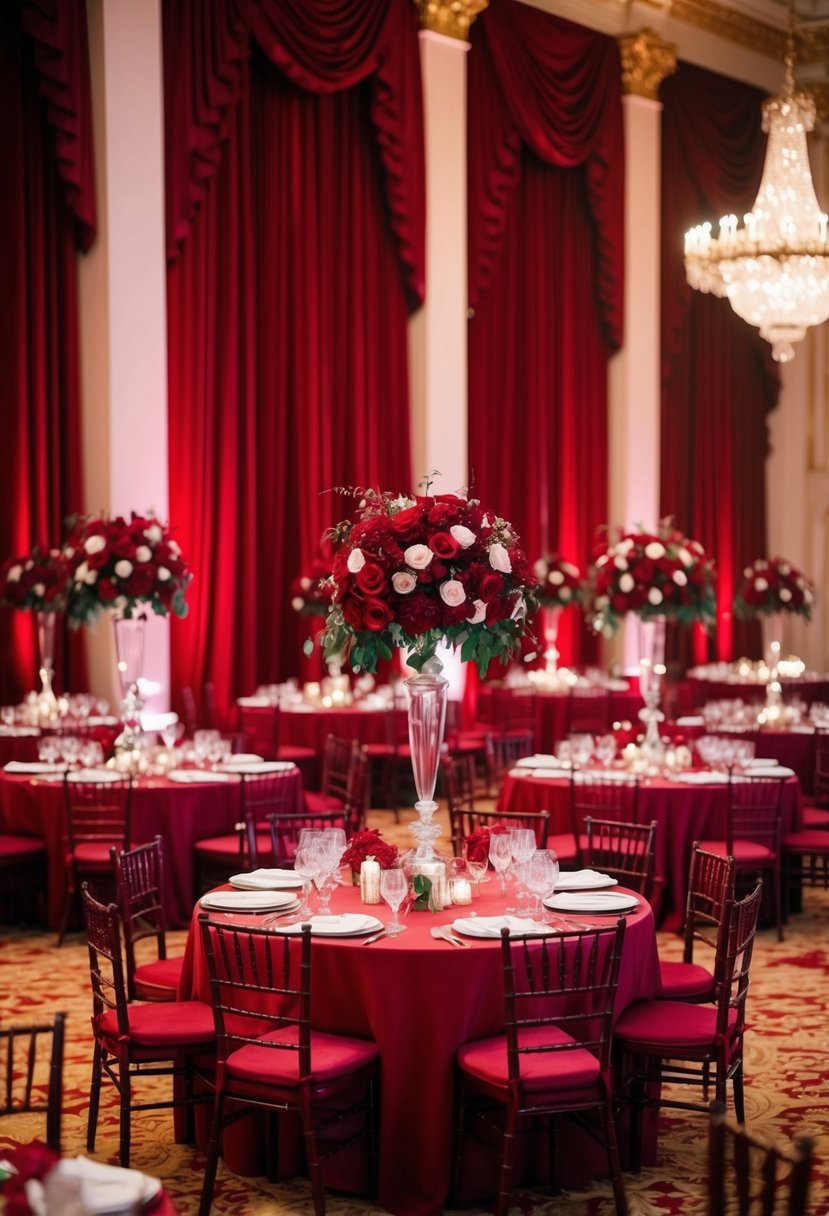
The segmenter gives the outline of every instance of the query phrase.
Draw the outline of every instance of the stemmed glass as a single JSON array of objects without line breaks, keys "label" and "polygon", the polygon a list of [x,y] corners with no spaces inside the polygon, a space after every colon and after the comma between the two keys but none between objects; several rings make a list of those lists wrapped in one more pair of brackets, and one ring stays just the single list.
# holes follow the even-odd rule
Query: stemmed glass
[{"label": "stemmed glass", "polygon": [[517,884],[524,884],[524,876],[526,865],[535,852],[537,843],[535,833],[532,829],[511,828],[508,832],[513,863],[512,867],[516,880],[517,899],[521,898]]},{"label": "stemmed glass", "polygon": [[536,899],[536,907],[533,911],[533,919],[539,918],[542,923],[548,923],[549,919],[544,908],[543,899],[552,893],[558,880],[559,874],[559,865],[555,852],[548,850],[537,850],[526,865],[525,874],[525,883]]},{"label": "stemmed glass", "polygon": [[183,722],[176,720],[164,726],[160,733],[163,744],[167,749],[172,750],[177,742],[182,738],[185,732],[185,726]]},{"label": "stemmed glass", "polygon": [[399,909],[408,892],[408,883],[404,871],[400,868],[390,868],[381,871],[380,880],[380,892],[382,897],[392,910],[392,920],[386,924],[385,933],[390,936],[398,934],[406,930],[407,926],[401,923],[398,916]]},{"label": "stemmed glass", "polygon": [[489,846],[489,859],[498,875],[500,886],[500,891],[502,896],[506,894],[506,872],[512,860],[512,852],[510,838],[508,832],[490,835]]},{"label": "stemmed glass", "polygon": [[319,869],[319,854],[316,845],[316,838],[322,835],[321,829],[301,829],[294,859],[294,872],[303,879],[302,894],[302,901],[295,914],[299,918],[308,917],[312,915],[309,899],[311,888]]},{"label": "stemmed glass", "polygon": [[314,844],[318,854],[318,870],[314,877],[314,882],[317,888],[319,897],[319,910],[321,915],[330,915],[330,904],[331,892],[336,882],[336,873],[339,868],[346,845],[345,830],[337,828],[327,828],[322,831]]}]

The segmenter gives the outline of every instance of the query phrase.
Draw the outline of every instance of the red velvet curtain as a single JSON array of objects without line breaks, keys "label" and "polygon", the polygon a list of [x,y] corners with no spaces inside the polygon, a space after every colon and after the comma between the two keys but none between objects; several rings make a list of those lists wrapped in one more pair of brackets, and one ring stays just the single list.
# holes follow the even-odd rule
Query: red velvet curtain
[{"label": "red velvet curtain", "polygon": [[[619,54],[615,41],[511,0],[494,0],[473,26],[468,80],[469,296],[473,312],[469,327],[469,462],[472,487],[516,525],[532,558],[556,550],[583,566],[587,561],[598,525],[607,522],[607,364],[622,338],[624,253],[623,140]],[[597,645],[574,612],[562,620],[559,645],[565,662],[593,659]]]},{"label": "red velvet curtain", "polygon": [[[174,149],[192,149],[184,182],[175,167],[167,180],[180,209],[172,229],[181,252],[168,271],[171,512],[195,571],[189,619],[174,626],[173,689],[213,680],[221,707],[256,684],[298,672],[307,622],[289,607],[289,583],[312,556],[323,530],[353,508],[353,500],[326,492],[337,486],[379,485],[406,488],[411,484],[406,333],[409,308],[422,297],[424,211],[422,122],[416,12],[405,0],[226,5],[220,0],[190,7],[186,30],[178,0],[165,6],[165,64],[179,84],[167,96],[168,163],[186,164]],[[188,127],[176,103],[192,102]]]},{"label": "red velvet curtain", "polygon": [[[0,244],[0,412],[5,430],[0,455],[0,555],[26,553],[33,546],[60,543],[64,516],[82,508],[76,249],[88,249],[95,232],[94,186],[85,3],[41,0],[0,6],[0,130],[5,188],[0,194],[0,224],[5,238]],[[1,610],[0,615],[0,699],[13,702],[32,686],[37,663],[33,614]],[[58,650],[57,687],[82,689],[86,679],[82,645],[76,634],[71,644]]]},{"label": "red velvet curtain", "polygon": [[[727,301],[692,291],[686,284],[683,262],[683,234],[689,227],[708,218],[715,223],[725,213],[744,214],[754,201],[761,176],[766,141],[761,129],[761,92],[715,73],[683,63],[676,75],[662,84],[662,366],[661,503],[663,513],[675,515],[681,528],[701,541],[717,561],[717,627],[711,642],[698,633],[693,658],[729,659],[740,654],[760,655],[760,627],[733,619],[732,599],[746,563],[766,553],[765,461],[768,447],[767,413],[776,403],[780,381],[767,343],[734,313]],[[687,660],[688,650],[677,656]]]}]

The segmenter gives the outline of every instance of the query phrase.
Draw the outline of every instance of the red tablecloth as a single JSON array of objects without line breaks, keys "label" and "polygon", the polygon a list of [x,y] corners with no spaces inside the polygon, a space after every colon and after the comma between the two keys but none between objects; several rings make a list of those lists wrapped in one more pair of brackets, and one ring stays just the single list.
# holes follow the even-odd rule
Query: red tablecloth
[{"label": "red tablecloth", "polygon": [[[807,794],[813,791],[816,748],[816,735],[813,727],[801,726],[788,728],[784,726],[773,728],[768,727],[735,731],[718,730],[711,733],[747,740],[755,744],[755,756],[775,760],[781,765],[792,769],[800,782],[802,790]],[[681,723],[675,729],[682,732],[689,744],[708,733],[704,725],[692,725]]]},{"label": "red tablecloth", "polygon": [[0,766],[12,761],[36,761],[38,757],[38,747],[41,737],[40,731],[35,728],[24,732],[19,728],[0,727]]},{"label": "red tablecloth", "polygon": [[[535,709],[535,746],[538,751],[552,753],[557,742],[566,737],[567,729],[569,697],[566,692],[537,692],[533,698]],[[638,714],[644,704],[638,692],[624,691],[612,691],[609,695],[609,707],[610,723],[617,721],[638,722]],[[485,724],[490,719],[489,704],[494,689],[483,687],[478,692],[477,711],[480,724]]]},{"label": "red tablecloth", "polygon": [[[498,941],[469,939],[472,947],[466,951],[430,937],[431,927],[474,909],[454,909],[438,914],[410,913],[405,934],[364,947],[359,939],[314,938],[312,1020],[318,1029],[374,1039],[381,1053],[381,1104],[378,1195],[380,1204],[390,1212],[412,1216],[439,1216],[448,1197],[452,1164],[455,1052],[464,1041],[503,1030],[503,991]],[[658,992],[659,976],[653,915],[645,903],[628,920],[616,1006],[619,1014],[633,1001]],[[606,1158],[588,1138],[574,1130],[578,1147],[574,1152],[564,1148],[561,1159],[572,1167],[571,1183],[578,1184],[606,1172]],[[190,931],[180,991],[184,998],[210,999],[206,967],[197,933]],[[231,1170],[253,1172],[251,1135],[225,1142],[225,1153]],[[333,895],[334,911],[376,911],[382,921],[389,918],[385,905],[374,909],[360,904],[357,890],[342,888]],[[474,910],[484,916],[504,911],[494,880],[483,889],[494,893],[475,900]],[[494,1179],[480,1177],[477,1171],[466,1171],[491,1195],[496,1190]],[[345,1186],[345,1179],[332,1177],[329,1184]],[[605,918],[594,918],[596,923],[611,923]]]},{"label": "red tablecloth", "polygon": [[[694,703],[700,706],[711,700],[732,699],[741,699],[747,702],[764,701],[766,696],[766,685],[753,682],[744,683],[698,677],[689,673],[686,677],[686,683]],[[814,702],[829,702],[829,678],[818,679],[803,679],[781,680],[783,699],[786,703],[798,700],[810,705]]]},{"label": "red tablecloth", "polygon": [[[194,899],[192,850],[195,840],[232,831],[239,815],[239,781],[235,779],[221,784],[182,784],[158,777],[142,778],[136,782],[133,793],[132,838],[134,844],[144,843],[161,834],[164,846],[166,907],[170,928],[189,924]],[[54,929],[59,923],[65,887],[65,814],[62,782],[24,776],[14,776],[0,772],[0,830],[32,834],[43,837],[48,849],[48,925]],[[303,810],[302,781],[298,769],[291,777],[294,787],[296,812]]]},{"label": "red tablecloth", "polygon": [[[635,813],[637,822],[657,821],[655,844],[655,872],[664,884],[657,913],[665,929],[678,930],[683,923],[687,893],[687,880],[693,841],[724,838],[727,793],[725,784],[689,785],[668,782],[657,778],[648,780],[639,787]],[[569,777],[541,778],[507,775],[499,796],[498,809],[508,811],[537,811],[546,808],[550,813],[550,833],[565,833],[571,829]],[[783,832],[799,830],[802,819],[802,800],[800,786],[795,777],[786,781],[783,792]]]}]

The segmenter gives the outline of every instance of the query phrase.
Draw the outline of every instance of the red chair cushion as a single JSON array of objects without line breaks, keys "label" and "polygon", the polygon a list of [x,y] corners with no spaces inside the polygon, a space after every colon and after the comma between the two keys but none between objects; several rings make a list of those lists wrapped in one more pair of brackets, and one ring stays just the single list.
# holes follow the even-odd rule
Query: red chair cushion
[{"label": "red chair cushion", "polygon": [[[537,1099],[542,1094],[556,1095],[563,1100],[574,1093],[596,1085],[599,1075],[599,1063],[596,1057],[582,1047],[556,1053],[540,1052],[520,1057],[521,1082],[523,1091]],[[490,1087],[508,1089],[508,1062],[506,1036],[499,1035],[462,1045],[458,1052],[457,1058],[460,1068]],[[518,1032],[521,1046],[573,1043],[573,1039],[557,1026],[548,1024],[542,1027],[529,1028]]]},{"label": "red chair cushion", "polygon": [[660,996],[663,1000],[681,1001],[692,1000],[713,1000],[714,990],[714,981],[711,972],[702,966],[692,963],[665,961],[660,960],[661,991]]},{"label": "red chair cushion", "polygon": [[[738,839],[733,842],[733,854],[738,867],[755,865],[762,866],[771,866],[776,859],[776,854],[766,846],[754,841]],[[721,856],[727,856],[727,848],[725,840],[705,841],[699,843],[699,849]]]},{"label": "red chair cushion", "polygon": [[[674,1054],[680,1057],[691,1058],[708,1054],[715,1045],[717,1009],[713,1006],[657,1000],[635,1002],[625,1010],[615,1027],[614,1038],[621,1049],[633,1053],[648,1053],[668,1058]],[[736,1018],[736,1010],[731,1010],[728,1025],[733,1025]]]},{"label": "red chair cushion", "polygon": [[134,973],[134,981],[137,1000],[174,1000],[177,994],[184,959],[182,955],[169,958],[157,960],[137,966]]},{"label": "red chair cushion", "polygon": [[[215,1028],[211,1006],[200,1001],[183,1001],[129,1006],[129,1020],[132,1054],[151,1053],[157,1058],[170,1058],[174,1056],[204,1054],[215,1050]],[[96,1032],[107,1041],[107,1049],[114,1053],[117,1049],[118,1033],[117,1019],[114,1011],[107,1011],[96,1024]]]},{"label": "red chair cushion", "polygon": [[787,834],[783,837],[782,844],[784,851],[791,853],[797,853],[807,855],[825,853],[829,853],[829,832],[815,828]]},{"label": "red chair cushion", "polygon": [[45,854],[45,842],[42,838],[2,834],[0,838],[0,862],[7,862],[29,858],[34,860]]},{"label": "red chair cushion", "polygon": [[[233,864],[241,864],[242,856],[240,852],[240,840],[238,834],[204,839],[196,842],[194,849],[195,853],[209,857],[214,860],[223,859]],[[271,852],[271,839],[269,834],[263,835],[257,834],[257,853],[269,856]]]},{"label": "red chair cushion", "polygon": [[803,814],[802,819],[804,827],[809,828],[829,828],[829,810],[813,806],[807,806],[803,808]]},{"label": "red chair cushion", "polygon": [[[299,1052],[292,1050],[280,1050],[252,1045],[247,1045],[231,1053],[227,1061],[227,1073],[232,1078],[254,1088],[266,1090],[269,1085],[296,1086],[299,1082]],[[318,1083],[329,1082],[344,1075],[352,1074],[373,1063],[379,1056],[379,1050],[374,1042],[312,1030],[311,1038],[312,1079]],[[263,1042],[297,1043],[298,1039],[298,1027],[290,1027],[261,1036]]]},{"label": "red chair cushion", "polygon": [[327,796],[315,791],[305,791],[304,798],[306,811],[310,814],[314,814],[329,811],[344,811],[344,804],[341,800]]},{"label": "red chair cushion", "polygon": [[117,845],[121,849],[124,843],[114,840],[109,842],[101,842],[79,843],[74,850],[72,855],[75,861],[80,865],[87,868],[93,868],[111,869],[110,850],[113,845]]}]

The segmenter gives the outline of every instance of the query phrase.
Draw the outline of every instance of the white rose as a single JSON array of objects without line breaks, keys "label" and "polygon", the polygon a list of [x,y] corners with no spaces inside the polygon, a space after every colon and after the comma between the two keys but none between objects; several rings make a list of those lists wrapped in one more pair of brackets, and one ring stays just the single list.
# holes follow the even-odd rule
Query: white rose
[{"label": "white rose", "polygon": [[169,547],[171,551],[174,555],[180,555],[181,551],[179,544],[174,540],[169,540]]},{"label": "white rose", "polygon": [[445,581],[440,585],[439,592],[442,599],[449,607],[456,607],[463,603],[466,599],[466,594],[462,583],[457,580],[451,579]]},{"label": "white rose", "polygon": [[685,571],[677,570],[672,573],[672,578],[676,585],[682,587],[686,585],[688,581]]},{"label": "white rose", "polygon": [[303,591],[307,591],[311,589],[312,581],[309,577],[305,576],[300,579],[300,586]]},{"label": "white rose", "polygon": [[779,589],[779,597],[782,602],[786,603],[790,601],[792,597],[791,591],[787,588],[784,587]]},{"label": "white rose", "polygon": [[648,600],[650,604],[656,606],[662,603],[663,599],[663,594],[657,587],[651,587],[648,592]]},{"label": "white rose", "polygon": [[114,572],[116,576],[122,579],[128,579],[133,570],[133,563],[126,559],[121,559],[114,565]]},{"label": "white rose", "polygon": [[546,576],[546,564],[543,559],[539,559],[534,563],[533,570],[536,577],[539,581],[543,580]]},{"label": "white rose", "polygon": [[304,604],[304,600],[300,597],[294,597],[291,601],[292,608],[298,612],[303,608]]},{"label": "white rose", "polygon": [[347,568],[353,575],[362,569],[365,564],[365,558],[361,549],[355,548],[349,554],[347,560]]},{"label": "white rose", "polygon": [[145,563],[151,561],[152,557],[152,551],[148,546],[142,545],[137,547],[135,555],[137,562]]},{"label": "white rose", "polygon": [[392,575],[391,581],[394,590],[399,594],[406,595],[412,592],[415,588],[417,584],[416,578],[408,571],[398,571]]},{"label": "white rose", "polygon": [[157,571],[157,577],[159,581],[164,582],[171,578],[171,573],[166,567],[160,566]]},{"label": "white rose", "polygon": [[813,594],[809,588],[804,588],[803,593],[804,603],[809,604],[813,603]]},{"label": "white rose", "polygon": [[561,569],[567,573],[572,578],[577,578],[579,574],[579,570],[575,566],[568,562],[561,562]]},{"label": "white rose", "polygon": [[623,571],[629,569],[629,564],[627,560],[624,556],[616,556],[614,559],[614,565],[616,569]]},{"label": "white rose", "polygon": [[665,547],[660,541],[652,541],[645,546],[644,552],[646,557],[655,561],[661,559],[665,554]]},{"label": "white rose", "polygon": [[781,575],[786,576],[791,572],[791,568],[789,564],[784,562],[781,562],[778,567],[779,572]]},{"label": "white rose", "polygon": [[614,548],[614,552],[622,556],[626,556],[635,546],[635,541],[630,538],[626,538],[618,543]]},{"label": "white rose", "polygon": [[39,597],[43,597],[45,593],[45,585],[42,583],[38,583],[33,586],[32,590],[35,596]]},{"label": "white rose", "polygon": [[474,625],[482,623],[486,617],[486,605],[484,601],[477,599],[472,602],[474,612],[466,618],[467,622]]},{"label": "white rose", "polygon": [[98,533],[87,538],[84,544],[84,549],[86,553],[91,555],[102,551],[106,546],[105,538]]},{"label": "white rose", "polygon": [[31,559],[29,559],[25,562],[24,569],[27,571],[33,568],[35,562]]},{"label": "white rose", "polygon": [[154,524],[144,530],[144,536],[149,540],[151,544],[157,544],[162,539],[163,533],[159,524]]},{"label": "white rose", "polygon": [[746,567],[743,572],[744,578],[748,579],[752,577],[754,572],[752,567]]},{"label": "white rose", "polygon": [[88,585],[93,585],[97,580],[98,574],[96,570],[87,568],[83,581]]},{"label": "white rose", "polygon": [[596,560],[595,564],[596,568],[600,568],[604,566],[609,560],[608,554],[601,554]]},{"label": "white rose", "polygon": [[88,564],[84,561],[79,564],[75,572],[74,578],[76,583],[80,584],[84,582],[89,571]]},{"label": "white rose", "polygon": [[633,576],[629,573],[622,574],[619,580],[619,589],[623,594],[627,594],[633,590],[635,584]]},{"label": "white rose", "polygon": [[566,601],[572,598],[572,589],[568,587],[562,587],[559,592],[559,597],[562,601]]},{"label": "white rose", "polygon": [[457,542],[464,549],[471,547],[477,539],[475,534],[469,529],[463,525],[456,525],[449,527],[450,534]]},{"label": "white rose", "polygon": [[554,570],[549,573],[548,580],[551,585],[558,586],[562,585],[564,582],[564,574],[559,570]]},{"label": "white rose", "polygon": [[689,567],[694,564],[694,558],[688,549],[683,546],[678,551],[677,555],[679,559],[684,566]]},{"label": "white rose", "polygon": [[763,577],[759,577],[755,579],[755,590],[762,592],[767,590],[769,585],[767,580]]},{"label": "white rose", "polygon": [[433,552],[425,545],[421,544],[417,544],[408,547],[404,552],[404,559],[407,565],[414,569],[421,570],[425,569],[433,560]]},{"label": "white rose", "polygon": [[502,543],[496,542],[491,547],[489,553],[489,558],[490,564],[494,570],[506,574],[510,573],[512,569],[511,562],[508,551]]},{"label": "white rose", "polygon": [[7,575],[7,582],[18,582],[20,579],[23,571],[21,565],[17,564],[10,568]]}]

